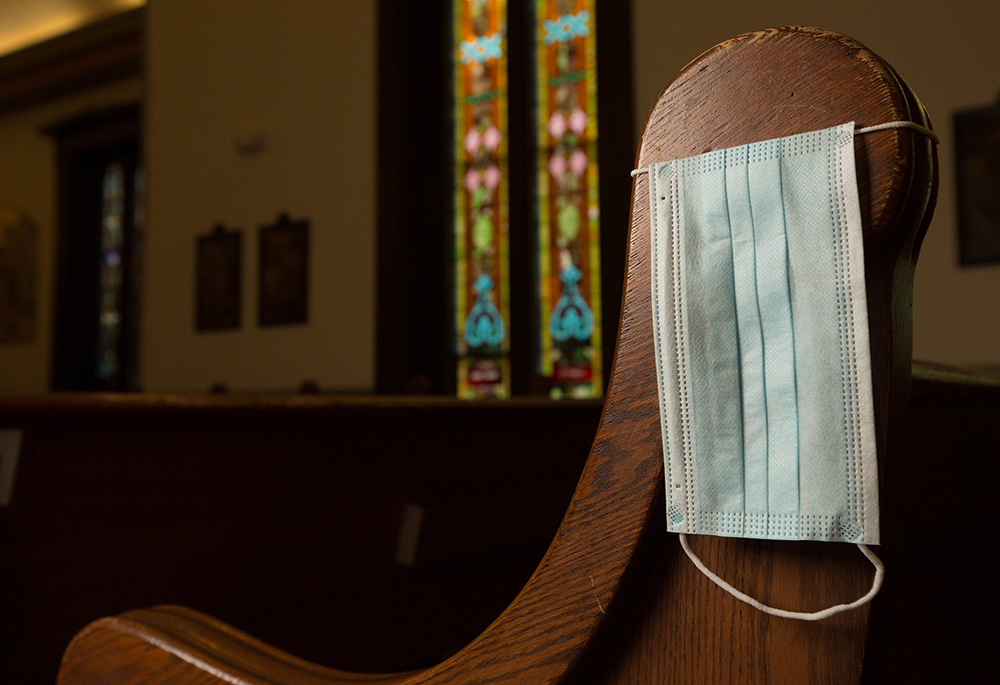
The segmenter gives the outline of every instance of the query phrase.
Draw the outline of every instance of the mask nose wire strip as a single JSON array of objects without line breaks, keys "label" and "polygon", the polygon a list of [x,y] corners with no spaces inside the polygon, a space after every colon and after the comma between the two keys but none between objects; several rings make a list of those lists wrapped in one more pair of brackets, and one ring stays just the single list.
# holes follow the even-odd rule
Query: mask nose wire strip
[{"label": "mask nose wire strip", "polygon": [[[854,135],[859,135],[884,130],[896,128],[905,128],[913,130],[926,136],[935,144],[939,144],[940,140],[938,136],[933,130],[911,121],[894,121],[862,128],[855,129]],[[630,174],[633,178],[638,175],[648,173],[648,168],[632,170]]]},{"label": "mask nose wire strip", "polygon": [[735,588],[709,569],[694,553],[689,545],[686,534],[682,533],[679,535],[682,548],[693,563],[698,569],[717,585],[737,599],[744,602],[765,613],[779,617],[809,621],[818,621],[840,613],[858,608],[870,602],[880,590],[884,579],[884,566],[878,558],[866,545],[858,543],[857,546],[868,560],[872,563],[876,570],[871,589],[862,597],[848,604],[839,604],[820,611],[810,613],[790,611],[767,606]]}]

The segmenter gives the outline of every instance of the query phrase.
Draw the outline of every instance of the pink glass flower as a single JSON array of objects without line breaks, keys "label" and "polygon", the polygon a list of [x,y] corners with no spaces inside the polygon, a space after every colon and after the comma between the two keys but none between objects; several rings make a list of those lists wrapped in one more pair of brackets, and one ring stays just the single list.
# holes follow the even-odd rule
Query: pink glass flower
[{"label": "pink glass flower", "polygon": [[482,136],[476,128],[471,128],[467,133],[463,140],[463,145],[470,156],[474,155],[478,151],[482,144]]},{"label": "pink glass flower", "polygon": [[566,130],[567,125],[565,117],[558,110],[551,115],[548,124],[548,131],[552,137],[557,139],[562,137]]},{"label": "pink glass flower", "polygon": [[492,191],[498,186],[501,180],[501,173],[496,165],[490,165],[486,170],[484,176],[485,185]]},{"label": "pink glass flower", "polygon": [[550,158],[548,165],[548,169],[551,175],[556,178],[560,178],[565,174],[566,168],[566,159],[562,155],[556,154]]},{"label": "pink glass flower", "polygon": [[589,162],[587,155],[581,150],[576,150],[570,155],[569,162],[569,166],[573,173],[578,177],[582,176],[586,170]]},{"label": "pink glass flower", "polygon": [[469,169],[464,178],[464,184],[469,193],[473,193],[482,183],[482,177],[479,171]]},{"label": "pink glass flower", "polygon": [[492,151],[496,150],[501,140],[501,133],[496,126],[491,125],[485,132],[482,139],[487,148]]},{"label": "pink glass flower", "polygon": [[570,114],[569,121],[569,127],[578,135],[582,135],[586,129],[588,122],[588,116],[583,109],[578,107]]}]

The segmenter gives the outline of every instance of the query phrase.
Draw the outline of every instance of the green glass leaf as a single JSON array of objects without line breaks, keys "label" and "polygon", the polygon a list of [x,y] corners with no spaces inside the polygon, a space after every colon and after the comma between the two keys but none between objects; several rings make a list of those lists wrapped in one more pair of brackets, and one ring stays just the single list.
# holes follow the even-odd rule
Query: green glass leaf
[{"label": "green glass leaf", "polygon": [[494,229],[493,223],[489,216],[485,214],[480,214],[474,221],[472,233],[473,243],[478,250],[486,250],[491,244],[493,239]]},{"label": "green glass leaf", "polygon": [[472,196],[472,203],[474,209],[478,210],[487,203],[489,198],[487,190],[482,186],[477,187]]},{"label": "green glass leaf", "polygon": [[578,208],[573,203],[566,203],[559,212],[557,222],[560,237],[567,242],[572,242],[576,240],[579,234],[581,223],[581,216]]}]

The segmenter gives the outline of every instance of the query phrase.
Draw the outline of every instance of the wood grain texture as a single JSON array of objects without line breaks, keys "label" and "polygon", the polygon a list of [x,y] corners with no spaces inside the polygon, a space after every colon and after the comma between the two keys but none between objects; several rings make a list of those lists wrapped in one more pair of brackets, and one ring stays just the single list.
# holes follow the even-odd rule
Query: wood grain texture
[{"label": "wood grain texture", "polygon": [[[662,460],[650,313],[649,215],[647,182],[641,176],[635,180],[623,307],[614,367],[598,434],[570,507],[548,552],[518,597],[485,632],[450,660],[397,681],[408,683],[517,682],[851,683],[859,680],[866,655],[868,608],[812,624],[770,617],[737,602],[710,583],[680,553],[675,538],[663,533]],[[654,162],[855,121],[862,127],[894,120],[926,121],[924,113],[901,80],[875,55],[849,38],[820,30],[790,28],[745,35],[713,48],[686,67],[660,96],[648,119],[636,165],[639,169]],[[933,200],[935,157],[929,142],[910,131],[890,130],[859,138],[856,147],[865,238],[880,464],[890,463],[909,385],[909,307],[913,260]],[[776,606],[798,609],[815,609],[858,597],[871,580],[868,565],[852,546],[765,542],[702,537],[693,542],[707,564],[740,587]],[[126,619],[156,632],[154,643],[194,664],[215,658],[214,626],[166,621],[163,609],[129,615]],[[110,656],[136,667],[153,655],[138,654],[133,636],[118,624],[106,622],[88,628],[91,642],[79,640],[67,652],[63,674],[79,673],[84,663]],[[275,655],[261,651],[250,657],[245,638],[231,637],[245,646],[226,650],[233,673],[276,677],[288,665]],[[286,679],[247,682],[311,682],[304,672]],[[346,676],[323,673],[324,682],[349,682]],[[891,546],[892,527],[883,525],[883,539]],[[142,682],[161,682],[150,671]],[[104,644],[103,654],[89,645]]]},{"label": "wood grain texture", "polygon": [[276,649],[209,617],[181,607],[163,606],[153,610],[129,612],[118,617],[103,619],[93,623],[76,636],[69,651],[105,650],[121,655],[111,680],[105,665],[93,661],[65,659],[58,682],[130,682],[128,678],[136,678],[135,682],[149,682],[152,673],[159,682],[212,683],[265,683],[292,682],[307,685],[336,682],[351,683],[362,682],[397,683],[406,679],[407,674],[355,674],[317,666]]},{"label": "wood grain texture", "polygon": [[[854,121],[861,127],[902,119],[930,125],[923,110],[898,76],[873,53],[849,38],[812,29],[779,29],[739,37],[712,49],[687,66],[666,89],[649,116],[636,166]],[[765,616],[717,589],[683,555],[672,538],[657,530],[663,550],[637,604],[643,606],[624,619],[622,631],[632,631],[601,679],[608,682],[645,682],[650,681],[772,683],[842,683],[859,681],[866,654],[868,607],[813,624]],[[855,145],[865,241],[871,349],[881,479],[892,469],[893,450],[904,428],[909,385],[913,261],[929,217],[936,186],[936,161],[930,140],[909,131],[895,130],[857,136]],[[859,597],[871,582],[871,568],[853,546],[740,540],[703,536],[692,543],[707,565],[748,593],[775,607],[811,611]],[[634,193],[633,240],[645,232],[647,185],[640,175]],[[892,544],[894,521],[883,517],[883,554]],[[881,499],[884,513],[892,508],[891,496]],[[884,609],[877,598],[872,611]]]},{"label": "wood grain texture", "polygon": [[[0,507],[0,683],[52,683],[61,657],[74,634],[93,619],[141,607],[180,603],[219,618],[289,653],[351,671],[392,672],[434,665],[472,640],[510,603],[539,563],[568,505],[591,446],[602,408],[598,400],[555,402],[520,398],[485,405],[451,398],[296,396],[216,396],[94,395],[60,393],[34,397],[0,396],[0,428],[22,428],[24,436],[11,507]],[[427,508],[414,569],[403,568],[393,560],[404,501]],[[472,512],[507,502],[508,518],[490,521],[470,540],[468,518],[450,525],[449,516],[471,506]]]}]

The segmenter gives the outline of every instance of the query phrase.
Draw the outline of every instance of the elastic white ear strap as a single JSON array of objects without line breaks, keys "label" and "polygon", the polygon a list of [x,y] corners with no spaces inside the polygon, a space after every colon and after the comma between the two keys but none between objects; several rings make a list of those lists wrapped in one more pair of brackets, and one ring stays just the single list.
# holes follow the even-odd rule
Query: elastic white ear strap
[{"label": "elastic white ear strap", "polygon": [[907,128],[920,133],[928,137],[934,144],[938,144],[940,140],[936,133],[930,129],[914,122],[908,121],[895,121],[862,128],[857,128],[854,135],[857,135],[894,128]]},{"label": "elastic white ear strap", "polygon": [[876,569],[874,580],[871,589],[862,597],[848,604],[839,604],[820,611],[811,613],[790,611],[771,607],[764,604],[735,588],[710,570],[694,553],[689,545],[686,534],[680,533],[680,544],[687,555],[698,569],[717,585],[736,598],[765,613],[780,617],[810,621],[818,621],[842,612],[858,608],[871,601],[878,593],[883,583],[884,577],[884,566],[875,554],[864,544],[856,544],[860,550]]},{"label": "elastic white ear strap", "polygon": [[[938,144],[940,140],[936,133],[930,129],[914,122],[908,121],[894,121],[862,128],[855,129],[855,135],[857,135],[894,128],[907,128],[920,133],[928,137],[934,144]],[[640,174],[648,173],[648,168],[632,170],[630,174],[633,178]]]}]

